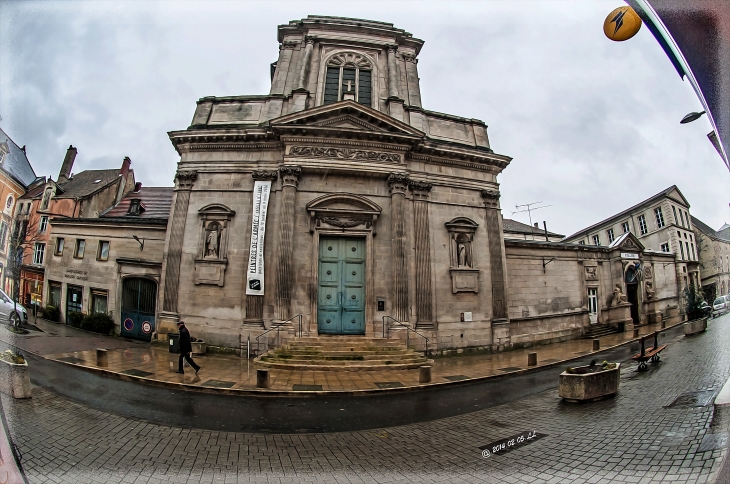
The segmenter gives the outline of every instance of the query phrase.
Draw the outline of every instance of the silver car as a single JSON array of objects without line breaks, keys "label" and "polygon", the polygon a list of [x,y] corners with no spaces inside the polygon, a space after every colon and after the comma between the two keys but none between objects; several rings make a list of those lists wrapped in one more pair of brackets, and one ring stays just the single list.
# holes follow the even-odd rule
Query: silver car
[{"label": "silver car", "polygon": [[727,301],[726,296],[718,296],[714,301],[712,307],[714,316],[716,316],[725,313],[727,310]]},{"label": "silver car", "polygon": [[20,327],[22,323],[27,323],[28,318],[27,311],[24,306],[19,303],[14,303],[12,300],[4,291],[0,290],[0,322],[8,322],[11,326]]}]

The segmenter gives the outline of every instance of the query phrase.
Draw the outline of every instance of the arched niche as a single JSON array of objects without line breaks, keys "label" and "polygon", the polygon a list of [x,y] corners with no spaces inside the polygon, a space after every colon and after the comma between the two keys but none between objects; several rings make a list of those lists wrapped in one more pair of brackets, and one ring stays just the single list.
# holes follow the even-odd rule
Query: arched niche
[{"label": "arched niche", "polygon": [[475,266],[473,244],[474,237],[478,227],[477,223],[470,219],[465,217],[458,217],[444,224],[449,234],[450,273],[452,280],[452,292],[473,292],[478,293],[478,277],[479,271]]},{"label": "arched niche", "polygon": [[223,286],[227,261],[228,235],[230,223],[236,212],[221,204],[209,204],[198,211],[200,222],[199,240],[197,254],[195,261],[195,284],[207,284]]}]

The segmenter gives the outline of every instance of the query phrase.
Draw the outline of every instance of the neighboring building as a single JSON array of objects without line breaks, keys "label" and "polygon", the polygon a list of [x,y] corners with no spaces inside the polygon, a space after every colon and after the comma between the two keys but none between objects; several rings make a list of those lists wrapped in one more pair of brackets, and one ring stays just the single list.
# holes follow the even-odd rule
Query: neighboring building
[{"label": "neighboring building", "polygon": [[697,218],[691,217],[699,256],[701,272],[701,285],[707,301],[711,303],[719,295],[725,295],[730,293],[730,237],[722,235],[728,231],[722,232],[725,226],[719,231],[715,231]]},{"label": "neighboring building", "polygon": [[730,239],[730,224],[725,223],[717,232],[718,236],[722,237],[726,239]]},{"label": "neighboring building", "polygon": [[36,175],[27,157],[25,147],[21,148],[0,128],[0,203],[2,207],[0,211],[0,279],[3,289],[10,294],[12,290],[12,281],[6,273],[9,243],[12,225],[12,220],[16,202],[37,179]]},{"label": "neighboring building", "polygon": [[688,283],[700,287],[699,259],[689,210],[690,205],[676,186],[671,187],[613,216],[565,238],[564,242],[601,246],[608,246],[621,235],[628,232],[632,233],[648,250],[675,254],[677,258],[677,279],[680,295]]},{"label": "neighboring building", "polygon": [[[88,313],[110,313],[118,324],[118,332],[125,336],[149,341],[155,325],[157,290],[160,280],[165,236],[174,188],[142,188],[138,183],[135,190],[127,194],[119,204],[97,217],[66,218],[54,217],[50,222],[53,229],[46,261],[44,301],[60,308],[62,320],[66,321],[69,311]],[[85,249],[79,254],[81,245]]]},{"label": "neighboring building", "polygon": [[[93,218],[118,203],[126,193],[134,188],[134,172],[130,169],[131,159],[125,158],[120,169],[88,170],[72,175],[71,171],[78,151],[72,145],[68,149],[57,180],[43,180],[33,185],[26,194],[19,198],[15,215],[15,230],[22,231],[25,248],[21,269],[20,292],[22,300],[26,305],[41,304],[43,287],[45,262],[49,255],[50,217]],[[74,249],[84,251],[84,247]]]},{"label": "neighboring building", "polygon": [[522,240],[551,241],[554,242],[560,241],[565,238],[565,235],[555,233],[548,231],[547,232],[536,223],[532,226],[511,219],[503,218],[503,231],[505,240],[513,240],[511,239]]},{"label": "neighboring building", "polygon": [[[273,70],[270,94],[259,96],[207,97],[199,100],[190,128],[168,134],[180,156],[174,200],[167,235],[160,300],[159,333],[176,332],[175,321],[184,320],[192,332],[213,345],[236,347],[274,323],[302,315],[304,334],[383,336],[383,318],[387,315],[430,336],[433,349],[474,346],[498,349],[510,346],[505,258],[497,178],[511,158],[492,152],[483,121],[429,111],[422,107],[416,58],[424,42],[389,23],[331,17],[313,16],[278,27],[281,52]],[[406,338],[396,323],[392,334]]]}]

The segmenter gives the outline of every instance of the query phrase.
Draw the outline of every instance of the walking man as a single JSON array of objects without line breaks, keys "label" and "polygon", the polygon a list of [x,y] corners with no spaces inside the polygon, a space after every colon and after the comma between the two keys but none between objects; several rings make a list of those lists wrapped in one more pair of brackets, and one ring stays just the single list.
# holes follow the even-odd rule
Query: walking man
[{"label": "walking man", "polygon": [[179,332],[179,348],[180,352],[179,361],[179,367],[177,373],[184,373],[183,368],[183,358],[187,361],[189,365],[195,369],[196,375],[201,368],[201,367],[195,363],[191,356],[192,351],[192,347],[190,334],[184,324],[184,321],[179,321],[177,324]]}]

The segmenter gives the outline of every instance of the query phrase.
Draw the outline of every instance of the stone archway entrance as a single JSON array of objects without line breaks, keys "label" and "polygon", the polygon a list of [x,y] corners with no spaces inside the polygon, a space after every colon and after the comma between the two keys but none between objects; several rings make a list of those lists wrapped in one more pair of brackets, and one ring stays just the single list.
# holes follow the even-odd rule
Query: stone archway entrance
[{"label": "stone archway entrance", "polygon": [[627,293],[627,300],[631,305],[630,314],[635,326],[640,324],[639,308],[638,301],[638,288],[639,284],[637,271],[633,267],[629,267],[626,271],[625,278]]}]

